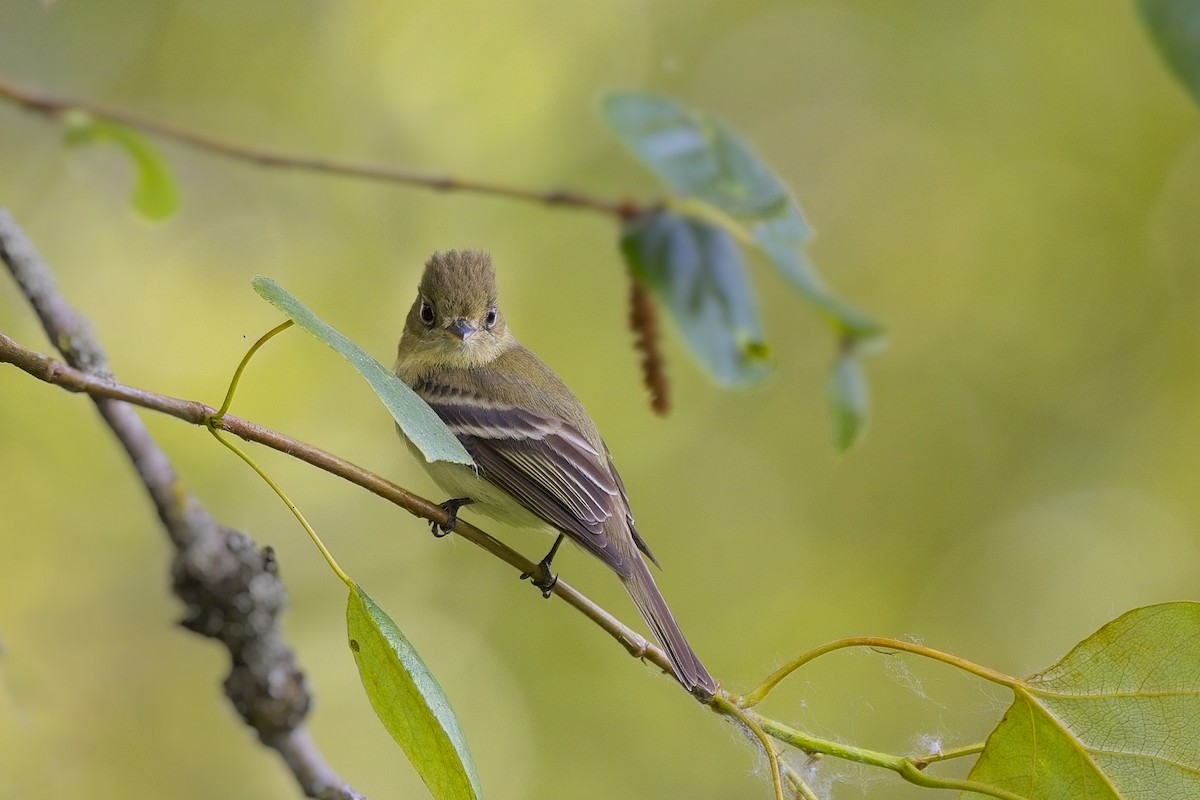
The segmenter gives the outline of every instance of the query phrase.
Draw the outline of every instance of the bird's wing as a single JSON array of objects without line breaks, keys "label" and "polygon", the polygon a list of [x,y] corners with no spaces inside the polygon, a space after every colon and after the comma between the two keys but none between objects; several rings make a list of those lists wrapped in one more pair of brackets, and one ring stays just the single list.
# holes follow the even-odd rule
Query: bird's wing
[{"label": "bird's wing", "polygon": [[599,453],[583,434],[564,420],[488,400],[460,389],[423,382],[413,387],[457,437],[472,456],[482,477],[507,492],[533,513],[583,546],[623,577],[630,576],[629,554],[615,546],[605,527],[610,517],[627,515],[627,503],[618,479],[612,471],[606,454]]}]

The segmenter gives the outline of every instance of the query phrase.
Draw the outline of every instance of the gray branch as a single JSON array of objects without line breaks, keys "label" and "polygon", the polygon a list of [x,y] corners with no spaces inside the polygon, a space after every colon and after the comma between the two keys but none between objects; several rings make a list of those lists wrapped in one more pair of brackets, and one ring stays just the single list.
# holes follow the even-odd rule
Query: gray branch
[{"label": "gray branch", "polygon": [[[230,652],[232,668],[224,683],[225,693],[246,723],[258,733],[261,742],[279,752],[307,796],[327,800],[364,798],[333,771],[309,736],[303,722],[312,701],[304,675],[276,620],[288,602],[272,549],[259,547],[248,535],[220,525],[195,497],[184,490],[177,474],[131,404],[92,395],[93,402],[134,465],[176,551],[171,570],[173,589],[187,607],[181,624],[189,630],[220,641]],[[72,368],[112,381],[107,357],[86,321],[61,295],[49,268],[7,211],[0,207],[0,256],[37,314],[48,337]]]}]

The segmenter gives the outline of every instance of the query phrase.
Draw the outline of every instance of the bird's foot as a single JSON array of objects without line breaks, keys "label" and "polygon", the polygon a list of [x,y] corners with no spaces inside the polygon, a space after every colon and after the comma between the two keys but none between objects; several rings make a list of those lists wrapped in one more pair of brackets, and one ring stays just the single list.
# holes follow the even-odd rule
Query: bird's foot
[{"label": "bird's foot", "polygon": [[528,580],[541,591],[544,598],[549,598],[558,581],[558,575],[551,571],[551,558],[545,558],[537,564],[536,570],[524,572],[519,576],[521,580]]},{"label": "bird's foot", "polygon": [[565,534],[560,533],[547,554],[539,563],[536,570],[525,572],[520,575],[521,580],[529,579],[533,585],[541,590],[544,598],[549,598],[558,581],[558,576],[551,571],[551,564],[560,546],[565,538]]},{"label": "bird's foot", "polygon": [[446,523],[430,522],[432,534],[437,538],[442,538],[453,531],[457,523],[457,514],[459,509],[464,506],[473,503],[472,498],[451,498],[438,505],[447,513],[448,517]]}]

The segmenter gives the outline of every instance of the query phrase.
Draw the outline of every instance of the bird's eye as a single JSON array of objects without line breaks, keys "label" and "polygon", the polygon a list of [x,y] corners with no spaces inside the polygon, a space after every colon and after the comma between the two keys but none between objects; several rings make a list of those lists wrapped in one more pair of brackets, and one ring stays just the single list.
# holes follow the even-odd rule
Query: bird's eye
[{"label": "bird's eye", "polygon": [[435,320],[435,315],[433,309],[429,303],[422,298],[419,314],[421,321],[428,326],[432,326]]},{"label": "bird's eye", "polygon": [[489,330],[496,324],[497,318],[497,311],[495,307],[493,307],[488,310],[485,320],[485,325]]}]

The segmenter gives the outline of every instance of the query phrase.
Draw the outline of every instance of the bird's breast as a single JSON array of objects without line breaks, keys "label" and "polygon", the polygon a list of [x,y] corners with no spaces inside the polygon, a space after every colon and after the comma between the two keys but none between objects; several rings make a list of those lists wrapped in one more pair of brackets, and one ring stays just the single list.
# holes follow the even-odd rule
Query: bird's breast
[{"label": "bird's breast", "polygon": [[464,508],[464,512],[476,512],[513,527],[538,529],[551,533],[558,533],[553,527],[527,509],[508,493],[483,478],[470,466],[446,462],[428,462],[423,454],[404,436],[407,445],[414,456],[443,491],[447,493],[447,498],[471,498],[472,504]]}]

